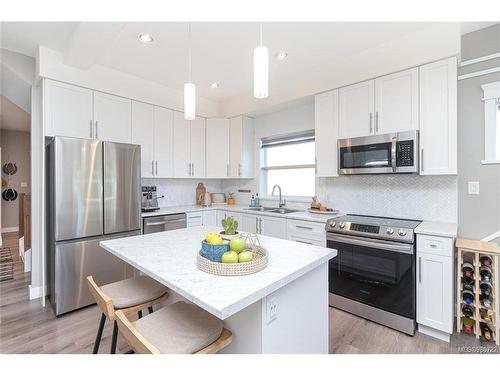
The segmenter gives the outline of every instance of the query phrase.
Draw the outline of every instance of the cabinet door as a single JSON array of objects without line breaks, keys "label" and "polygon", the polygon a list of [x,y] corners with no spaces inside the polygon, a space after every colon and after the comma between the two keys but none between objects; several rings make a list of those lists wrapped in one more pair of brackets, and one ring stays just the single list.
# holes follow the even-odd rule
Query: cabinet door
[{"label": "cabinet door", "polygon": [[154,123],[153,119],[154,107],[151,105],[134,101],[132,103],[132,127],[131,142],[134,144],[139,144],[141,147],[141,177],[151,177],[155,175],[154,148]]},{"label": "cabinet door", "polygon": [[338,123],[338,89],[315,96],[315,142],[316,164],[316,176],[321,177],[338,176],[337,155]]},{"label": "cabinet door", "polygon": [[230,134],[229,146],[230,152],[229,165],[229,176],[234,177],[241,177],[241,170],[243,142],[243,117],[241,116],[230,119],[229,136]]},{"label": "cabinet door", "polygon": [[261,222],[259,230],[261,234],[273,237],[281,238],[286,240],[286,219],[283,218],[279,218],[263,216],[261,218]]},{"label": "cabinet door", "polygon": [[418,129],[418,68],[413,68],[404,71],[380,77],[375,80],[375,117],[374,121],[375,133],[381,134],[395,132],[414,130]]},{"label": "cabinet door", "polygon": [[198,116],[196,119],[190,122],[190,151],[191,173],[191,177],[205,177],[206,175],[206,120]]},{"label": "cabinet door", "polygon": [[217,210],[216,220],[216,224],[218,227],[222,227],[222,225],[221,223],[223,219],[225,219],[227,214],[225,210]]},{"label": "cabinet door", "polygon": [[229,176],[229,119],[207,119],[207,140],[206,145],[207,177],[217,177],[217,178]]},{"label": "cabinet door", "polygon": [[257,233],[258,229],[258,225],[259,217],[258,215],[246,214],[242,214],[240,223],[239,228],[240,226],[241,231],[253,233]]},{"label": "cabinet door", "polygon": [[453,258],[437,255],[425,253],[418,253],[417,266],[417,323],[439,330],[452,334],[453,328]]},{"label": "cabinet door", "polygon": [[217,226],[217,215],[218,211],[214,210],[210,210],[208,211],[203,211],[202,214],[202,222],[204,226]]},{"label": "cabinet door", "polygon": [[156,169],[155,172],[158,177],[173,177],[172,137],[173,129],[173,111],[160,107],[154,107],[154,157],[156,165],[155,164]]},{"label": "cabinet door", "polygon": [[173,159],[173,171],[174,177],[189,177],[191,168],[190,167],[190,125],[189,121],[185,120],[183,113],[175,111],[173,113],[173,135],[172,139]]},{"label": "cabinet door", "polygon": [[374,80],[367,81],[345,87],[339,89],[339,109],[340,113],[339,124],[339,138],[345,138],[364,136],[374,134],[374,124],[373,120],[374,110]]},{"label": "cabinet door", "polygon": [[92,92],[91,90],[75,86],[49,80],[44,80],[44,110],[45,136],[65,136],[81,138],[93,138],[93,131]]},{"label": "cabinet door", "polygon": [[131,110],[132,104],[130,99],[115,96],[99,92],[94,92],[94,110],[95,132],[95,138],[106,141],[125,143],[131,143]]},{"label": "cabinet door", "polygon": [[436,175],[457,174],[457,63],[456,56],[448,59],[432,63],[420,67],[420,175]]}]

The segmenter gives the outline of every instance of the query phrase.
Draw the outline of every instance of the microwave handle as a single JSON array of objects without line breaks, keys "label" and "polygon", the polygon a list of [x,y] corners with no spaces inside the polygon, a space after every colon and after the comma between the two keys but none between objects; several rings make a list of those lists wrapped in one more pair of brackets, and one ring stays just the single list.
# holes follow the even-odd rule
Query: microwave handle
[{"label": "microwave handle", "polygon": [[396,156],[397,137],[393,137],[391,143],[391,161],[392,171],[395,172],[396,172],[397,167],[396,158],[397,154]]}]

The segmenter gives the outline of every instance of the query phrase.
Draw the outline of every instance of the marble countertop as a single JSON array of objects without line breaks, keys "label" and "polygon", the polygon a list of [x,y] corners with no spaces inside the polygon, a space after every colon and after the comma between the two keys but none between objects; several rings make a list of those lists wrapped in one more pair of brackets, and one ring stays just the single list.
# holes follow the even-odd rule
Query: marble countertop
[{"label": "marble countertop", "polygon": [[215,210],[219,209],[222,210],[264,216],[282,217],[283,218],[300,220],[313,222],[324,223],[330,218],[336,217],[342,215],[342,213],[334,214],[330,215],[326,214],[315,214],[307,211],[301,210],[300,211],[286,214],[282,214],[263,211],[264,212],[248,210],[249,206],[239,205],[225,205],[221,204],[219,205],[214,205],[207,207],[193,205],[181,206],[161,207],[160,210],[151,212],[143,212],[141,217],[147,217],[172,214]]},{"label": "marble countertop", "polygon": [[420,225],[415,228],[415,233],[420,234],[432,235],[436,236],[445,237],[456,238],[458,229],[458,225],[455,223],[433,222],[429,221],[423,221]]},{"label": "marble countertop", "polygon": [[260,235],[259,238],[262,245],[269,251],[269,265],[261,272],[247,276],[227,277],[208,274],[199,270],[196,265],[196,259],[200,244],[207,231],[218,231],[222,228],[206,226],[195,227],[111,240],[99,242],[102,247],[140,271],[162,283],[188,300],[221,319],[225,319],[319,266],[337,255],[336,250]]}]

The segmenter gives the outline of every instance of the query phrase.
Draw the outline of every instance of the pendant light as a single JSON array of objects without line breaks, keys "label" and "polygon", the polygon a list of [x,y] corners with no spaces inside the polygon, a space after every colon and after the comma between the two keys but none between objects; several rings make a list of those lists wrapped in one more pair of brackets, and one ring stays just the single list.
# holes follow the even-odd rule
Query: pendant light
[{"label": "pendant light", "polygon": [[189,22],[188,30],[189,40],[188,44],[189,48],[188,53],[189,57],[188,66],[188,83],[184,83],[184,118],[187,120],[195,120],[196,90],[195,84],[192,81],[191,72],[192,74],[192,67],[191,44],[191,22]]},{"label": "pendant light", "polygon": [[260,45],[254,48],[254,97],[258,99],[267,98],[268,96],[269,65],[269,53],[268,48],[262,45],[262,21],[260,24]]}]

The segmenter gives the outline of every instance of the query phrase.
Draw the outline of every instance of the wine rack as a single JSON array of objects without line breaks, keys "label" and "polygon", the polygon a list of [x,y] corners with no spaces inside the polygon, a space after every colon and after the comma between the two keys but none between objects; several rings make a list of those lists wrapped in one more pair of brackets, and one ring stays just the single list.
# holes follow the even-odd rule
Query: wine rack
[{"label": "wine rack", "polygon": [[500,346],[499,327],[500,312],[499,305],[499,268],[500,248],[496,243],[470,240],[458,239],[456,245],[458,253],[457,266],[457,292],[456,301],[457,309],[456,313],[457,319],[456,326],[458,332],[474,334],[476,338],[494,342]]}]

